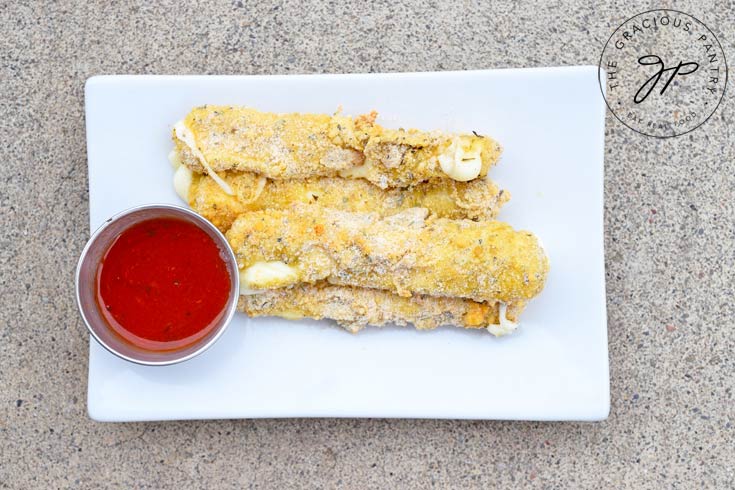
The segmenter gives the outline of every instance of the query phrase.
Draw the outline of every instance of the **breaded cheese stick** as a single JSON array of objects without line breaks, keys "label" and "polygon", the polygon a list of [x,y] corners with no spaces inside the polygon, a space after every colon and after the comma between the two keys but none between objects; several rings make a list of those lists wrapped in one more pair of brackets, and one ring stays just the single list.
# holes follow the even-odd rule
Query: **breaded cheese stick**
[{"label": "breaded cheese stick", "polygon": [[467,181],[486,175],[488,170],[500,157],[501,146],[489,137],[472,134],[455,134],[398,129],[386,129],[374,123],[376,112],[355,118],[340,115],[267,113],[244,107],[209,105],[195,108],[173,127],[173,142],[182,162],[194,171],[211,174],[229,194],[232,190],[219,179],[218,173],[225,171],[247,171],[273,179],[303,179],[313,177],[363,178],[384,189],[390,187],[404,187],[437,178]]},{"label": "breaded cheese stick", "polygon": [[508,309],[503,303],[480,303],[466,299],[416,295],[408,299],[382,290],[318,284],[314,285],[302,284],[289,288],[264,291],[259,294],[242,296],[237,308],[249,316],[277,316],[289,319],[305,318],[322,319],[326,318],[336,320],[338,324],[354,334],[368,325],[381,326],[392,324],[401,326],[412,325],[419,329],[431,329],[447,325],[473,329],[485,328],[494,335],[498,336],[510,333],[517,327],[516,321],[524,306],[521,301]]},{"label": "breaded cheese stick", "polygon": [[500,301],[509,304],[530,299],[542,290],[548,270],[548,260],[534,235],[529,232],[513,230],[508,224],[495,221],[474,222],[469,220],[427,219],[428,211],[424,208],[413,208],[388,217],[381,217],[375,213],[353,213],[306,205],[298,205],[286,210],[266,210],[242,214],[233,224],[227,234],[228,240],[238,259],[241,282],[246,289],[256,290],[281,288],[304,282],[311,283],[324,280],[332,284],[387,290],[406,297],[416,294],[468,298],[477,301]]},{"label": "breaded cheese stick", "polygon": [[224,172],[219,175],[232,188],[233,194],[229,195],[208,175],[192,173],[186,166],[177,165],[174,158],[175,173],[174,184],[178,194],[190,207],[224,232],[229,228],[238,215],[246,212],[268,209],[286,209],[295,203],[310,204],[353,212],[375,212],[383,216],[394,214],[412,207],[424,207],[437,216],[455,219],[489,220],[495,217],[501,208],[510,198],[509,193],[498,188],[493,182],[486,178],[465,182],[446,180],[421,183],[404,189],[381,189],[362,179],[345,179],[329,177],[319,177],[300,180],[272,180],[247,172]]}]

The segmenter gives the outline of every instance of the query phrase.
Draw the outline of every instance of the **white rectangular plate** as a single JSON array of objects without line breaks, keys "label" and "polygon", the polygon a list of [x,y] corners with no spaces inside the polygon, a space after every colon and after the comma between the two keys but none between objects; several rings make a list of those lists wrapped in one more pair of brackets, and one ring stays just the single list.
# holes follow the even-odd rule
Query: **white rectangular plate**
[{"label": "white rectangular plate", "polygon": [[143,367],[119,360],[92,341],[90,348],[88,407],[91,418],[102,421],[277,417],[381,417],[564,420],[600,420],[610,411],[603,245],[603,162],[605,105],[598,85],[596,67],[560,68],[433,73],[280,76],[109,76],[92,78],[86,84],[86,104],[91,226],[95,230],[105,219],[126,208],[145,203],[181,203],[172,187],[172,170],[167,160],[172,125],[195,106],[206,104],[240,104],[271,112],[333,112],[339,105],[351,116],[376,109],[384,126],[470,131],[491,135],[504,145],[500,166],[491,170],[491,177],[512,193],[512,199],[499,216],[517,228],[533,230],[542,240],[552,263],[545,291],[529,305],[516,334],[497,339],[485,331],[469,331],[449,327],[423,332],[408,328],[369,328],[354,336],[327,322],[236,317],[222,338],[206,353],[183,364],[167,367]]}]

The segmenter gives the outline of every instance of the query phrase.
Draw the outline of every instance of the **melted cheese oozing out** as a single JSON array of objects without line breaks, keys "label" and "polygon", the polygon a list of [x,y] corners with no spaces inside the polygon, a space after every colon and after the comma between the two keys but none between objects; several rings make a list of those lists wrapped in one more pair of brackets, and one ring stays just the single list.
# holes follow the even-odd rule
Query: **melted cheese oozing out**
[{"label": "melted cheese oozing out", "polygon": [[175,171],[173,179],[173,183],[175,191],[184,202],[189,203],[189,193],[192,182],[192,171],[187,167],[181,164]]},{"label": "melted cheese oozing out", "polygon": [[518,323],[510,321],[506,316],[507,312],[507,305],[501,302],[499,305],[499,325],[488,325],[487,330],[495,336],[502,336],[510,334],[514,332],[518,328]]},{"label": "melted cheese oozing out", "polygon": [[169,161],[174,169],[175,170],[179,168],[182,164],[180,157],[177,151],[174,149],[169,153],[168,158]]},{"label": "melted cheese oozing out", "polygon": [[247,284],[244,271],[239,271],[239,294],[244,296],[261,294],[264,290],[250,289]]},{"label": "melted cheese oozing out", "polygon": [[287,310],[276,312],[275,315],[289,320],[296,320],[304,318],[305,317],[301,314],[295,311]]},{"label": "melted cheese oozing out", "polygon": [[229,185],[212,170],[203,154],[197,147],[194,134],[186,126],[183,121],[178,121],[173,128],[177,138],[187,146],[204,168],[209,176],[229,195],[233,195],[234,193]]},{"label": "melted cheese oozing out", "polygon": [[353,167],[343,170],[339,172],[340,177],[345,178],[367,178],[372,167],[373,166],[371,162],[367,162],[362,165]]},{"label": "melted cheese oozing out", "polygon": [[246,289],[253,290],[282,287],[291,284],[298,278],[296,269],[280,261],[273,261],[269,262],[257,262],[241,272],[239,276],[241,285]]},{"label": "melted cheese oozing out", "polygon": [[263,191],[267,182],[267,177],[260,177],[254,192],[253,196],[246,200],[241,200],[241,204],[250,204],[254,202],[259,198]]},{"label": "melted cheese oozing out", "polygon": [[472,180],[478,177],[482,168],[482,162],[480,152],[476,150],[468,149],[464,149],[460,139],[456,138],[449,147],[446,153],[442,154],[438,158],[442,171],[448,176],[454,180],[464,182]]}]

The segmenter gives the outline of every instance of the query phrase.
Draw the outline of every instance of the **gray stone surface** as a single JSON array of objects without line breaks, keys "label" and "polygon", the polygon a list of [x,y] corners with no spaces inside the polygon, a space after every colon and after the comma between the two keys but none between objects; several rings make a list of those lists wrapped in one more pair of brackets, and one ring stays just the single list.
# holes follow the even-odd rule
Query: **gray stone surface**
[{"label": "gray stone surface", "polygon": [[[304,3],[294,0],[279,2],[19,2],[0,0],[0,285],[0,488],[95,488],[106,485],[125,488],[247,487],[251,488],[322,487],[363,488],[435,487],[628,488],[733,488],[735,484],[735,336],[735,172],[733,104],[730,90],[719,110],[705,126],[686,136],[661,141],[633,133],[608,115],[606,142],[606,236],[612,408],[609,420],[595,424],[387,420],[280,420],[123,424],[95,424],[86,416],[87,337],[72,301],[73,266],[88,236],[83,84],[90,75],[115,73],[230,74],[441,70],[595,64],[606,39],[620,21],[652,5],[625,1],[592,7],[593,2],[515,3],[457,2]],[[701,18],[717,33],[730,60],[734,60],[735,16],[730,2],[677,2],[675,7]]]}]

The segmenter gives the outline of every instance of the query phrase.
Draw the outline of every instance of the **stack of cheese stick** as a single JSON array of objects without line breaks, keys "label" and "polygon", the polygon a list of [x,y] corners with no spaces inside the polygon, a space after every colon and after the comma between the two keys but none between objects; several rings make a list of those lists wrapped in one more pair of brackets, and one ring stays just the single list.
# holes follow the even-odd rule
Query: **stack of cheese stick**
[{"label": "stack of cheese stick", "polygon": [[177,192],[194,210],[215,224],[226,235],[240,266],[241,297],[239,308],[250,316],[278,316],[286,318],[331,318],[353,333],[368,325],[410,324],[422,330],[447,325],[469,328],[486,328],[496,336],[512,332],[526,303],[542,290],[548,271],[548,259],[535,236],[494,219],[509,196],[486,176],[501,154],[500,145],[487,136],[384,128],[375,122],[375,112],[354,118],[341,115],[265,113],[237,106],[205,106],[196,108],[174,126],[171,159],[175,169],[174,184]]}]

